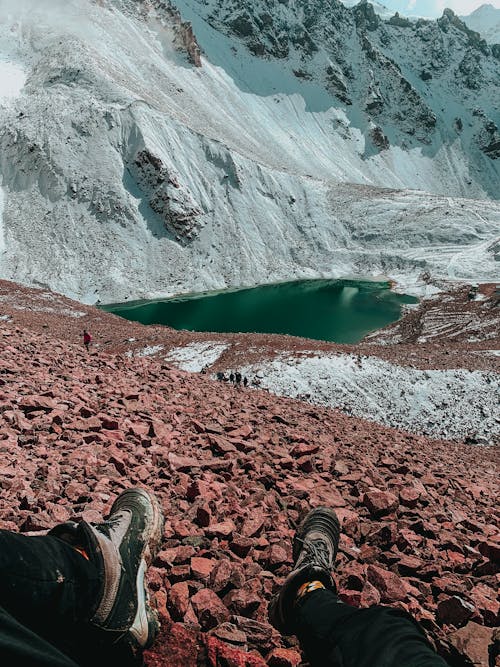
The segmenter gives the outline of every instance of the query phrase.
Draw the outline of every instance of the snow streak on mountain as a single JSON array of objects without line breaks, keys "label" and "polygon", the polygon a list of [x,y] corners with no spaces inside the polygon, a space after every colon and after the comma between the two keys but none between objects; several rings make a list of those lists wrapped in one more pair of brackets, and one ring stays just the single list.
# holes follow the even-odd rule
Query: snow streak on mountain
[{"label": "snow streak on mountain", "polygon": [[500,210],[498,184],[500,180],[500,53],[448,10],[436,21],[409,21],[400,17],[380,18],[366,2],[349,9],[336,0],[267,1],[180,0],[174,5],[164,0],[92,0],[66,1],[3,0],[0,9],[0,190],[1,276],[25,283],[43,285],[87,301],[148,297],[311,276],[388,275],[411,287],[424,270],[435,276],[472,280],[494,280],[498,273]]}]

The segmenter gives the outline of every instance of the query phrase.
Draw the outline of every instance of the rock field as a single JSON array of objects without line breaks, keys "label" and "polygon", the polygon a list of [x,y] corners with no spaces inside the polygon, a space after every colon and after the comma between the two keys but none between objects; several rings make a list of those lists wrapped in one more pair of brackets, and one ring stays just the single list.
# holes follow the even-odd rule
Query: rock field
[{"label": "rock field", "polygon": [[39,318],[55,314],[13,309],[16,291],[11,287],[10,313],[0,323],[1,356],[0,361],[0,527],[24,532],[42,530],[71,517],[99,520],[122,489],[135,485],[148,486],[158,494],[166,515],[164,546],[149,573],[152,596],[163,624],[160,638],[146,657],[146,666],[272,666],[294,667],[305,663],[294,638],[280,637],[267,622],[267,604],[291,566],[291,538],[297,522],[312,505],[323,504],[335,507],[343,526],[336,578],[343,600],[361,607],[380,602],[412,611],[450,665],[477,665],[500,664],[494,653],[498,648],[500,561],[498,448],[468,446],[412,435],[299,401],[273,396],[262,390],[240,389],[213,381],[206,375],[183,372],[154,357],[132,357],[93,349],[89,355],[81,345],[64,340],[64,327],[86,326],[89,314],[107,323],[110,339],[123,325],[119,319],[82,306],[82,317],[59,313],[57,335]]}]

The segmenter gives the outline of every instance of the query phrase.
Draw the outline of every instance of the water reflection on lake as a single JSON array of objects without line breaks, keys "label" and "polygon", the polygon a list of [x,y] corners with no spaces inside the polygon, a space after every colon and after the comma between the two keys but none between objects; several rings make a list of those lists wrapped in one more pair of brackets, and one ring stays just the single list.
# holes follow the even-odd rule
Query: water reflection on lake
[{"label": "water reflection on lake", "polygon": [[146,301],[103,306],[104,310],[144,324],[164,324],[179,329],[218,332],[253,332],[286,334],[342,343],[356,343],[366,334],[400,318],[402,303],[417,303],[416,298],[391,292],[387,283],[347,280],[303,280],[231,291],[185,295],[160,301]]}]

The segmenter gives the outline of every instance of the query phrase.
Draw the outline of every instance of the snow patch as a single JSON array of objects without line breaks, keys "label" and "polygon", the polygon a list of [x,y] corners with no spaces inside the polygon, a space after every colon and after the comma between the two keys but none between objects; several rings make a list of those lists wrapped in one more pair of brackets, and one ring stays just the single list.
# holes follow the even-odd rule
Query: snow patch
[{"label": "snow patch", "polygon": [[0,56],[0,104],[5,105],[20,94],[25,84],[27,76],[23,67],[18,64],[5,59]]},{"label": "snow patch", "polygon": [[154,345],[152,346],[147,346],[140,350],[136,352],[135,352],[134,356],[141,357],[151,356],[156,354],[164,349],[164,345]]},{"label": "snow patch", "polygon": [[172,349],[165,357],[166,360],[174,362],[176,366],[182,370],[194,372],[200,372],[205,366],[214,364],[229,346],[228,344],[222,344],[209,341],[207,342],[199,342]]},{"label": "snow patch", "polygon": [[3,216],[5,201],[4,189],[0,186],[0,252],[4,252],[5,250],[4,226],[3,223]]},{"label": "snow patch", "polygon": [[0,298],[0,302],[9,303],[9,307],[15,310],[22,311],[26,311],[43,313],[56,314],[74,318],[80,318],[86,316],[86,312],[74,310],[70,308],[62,307],[56,307],[40,306],[33,300],[29,305],[15,302],[15,295],[2,295]]},{"label": "snow patch", "polygon": [[346,413],[400,429],[439,438],[463,440],[467,438],[494,443],[500,439],[500,416],[498,412],[499,378],[498,374],[461,370],[421,370],[398,366],[374,357],[358,357],[351,355],[326,355],[303,358],[285,357],[261,364],[244,368],[240,371],[250,377],[258,376],[260,386],[278,395],[298,398],[313,403],[340,409]]}]

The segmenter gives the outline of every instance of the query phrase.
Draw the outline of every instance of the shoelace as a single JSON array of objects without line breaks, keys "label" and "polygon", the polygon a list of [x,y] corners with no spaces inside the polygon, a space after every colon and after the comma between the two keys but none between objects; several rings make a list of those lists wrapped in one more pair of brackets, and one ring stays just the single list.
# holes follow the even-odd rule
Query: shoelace
[{"label": "shoelace", "polygon": [[311,565],[323,568],[329,572],[332,566],[331,561],[331,553],[326,542],[320,539],[305,541],[299,538],[295,539],[302,544],[302,548],[300,562],[300,566]]},{"label": "shoelace", "polygon": [[120,514],[116,516],[112,516],[104,521],[99,523],[93,524],[96,529],[103,534],[109,537],[111,532],[115,525],[119,523],[124,517]]}]

